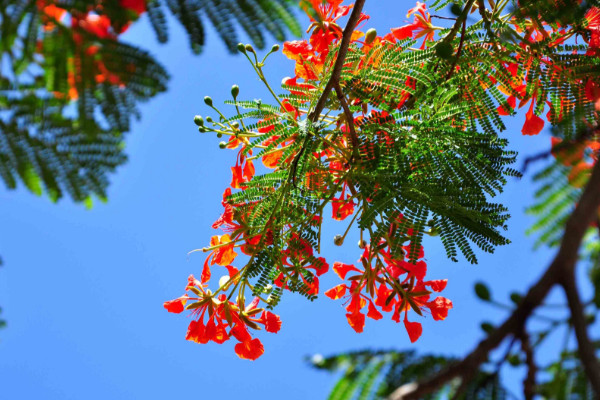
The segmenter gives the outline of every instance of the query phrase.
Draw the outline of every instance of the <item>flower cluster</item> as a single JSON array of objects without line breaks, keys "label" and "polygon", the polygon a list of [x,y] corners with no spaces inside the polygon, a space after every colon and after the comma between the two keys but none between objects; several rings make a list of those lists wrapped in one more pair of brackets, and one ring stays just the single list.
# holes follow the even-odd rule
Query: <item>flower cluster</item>
[{"label": "flower cluster", "polygon": [[[258,338],[253,338],[249,330],[260,330],[262,326],[267,332],[276,333],[281,329],[281,320],[276,314],[259,307],[260,299],[255,297],[252,302],[246,306],[243,298],[238,298],[237,302],[230,301],[225,294],[212,293],[207,287],[208,278],[204,274],[202,280],[198,280],[191,275],[185,290],[192,293],[164,303],[164,307],[168,312],[179,313],[189,309],[193,318],[188,327],[186,340],[205,344],[210,341],[221,344],[233,337],[239,342],[235,346],[235,352],[240,358],[254,360],[261,356],[264,352],[264,346]],[[224,276],[221,280],[222,285],[228,285],[237,280],[238,272],[232,267],[228,267],[231,276]]]},{"label": "flower cluster", "polygon": [[[82,51],[76,51],[76,58],[69,57],[69,71],[67,79],[69,86],[67,93],[54,92],[56,97],[66,97],[71,100],[77,100],[79,96],[78,87],[80,88],[82,83],[81,65],[85,63],[78,57],[85,57],[90,60],[95,74],[94,79],[96,84],[107,83],[121,87],[125,85],[121,72],[109,69],[101,51],[102,45],[101,41],[106,39],[111,40],[118,40],[118,36],[126,31],[132,22],[138,19],[146,10],[146,0],[120,0],[119,4],[125,11],[125,21],[121,18],[113,20],[107,15],[102,13],[104,9],[101,3],[91,7],[84,13],[74,9],[70,10],[57,6],[53,0],[37,0],[36,4],[44,24],[44,30],[47,35],[58,31],[57,23],[70,30],[74,44]],[[43,54],[43,41],[38,41],[37,46],[37,51]],[[130,73],[136,69],[135,64],[130,64],[126,66]],[[85,65],[91,65],[86,60]]]}]

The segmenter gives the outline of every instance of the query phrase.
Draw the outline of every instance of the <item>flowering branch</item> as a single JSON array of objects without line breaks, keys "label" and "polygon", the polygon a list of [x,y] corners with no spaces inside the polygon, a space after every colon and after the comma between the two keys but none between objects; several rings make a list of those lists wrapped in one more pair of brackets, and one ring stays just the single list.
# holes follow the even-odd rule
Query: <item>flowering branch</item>
[{"label": "flowering branch", "polygon": [[345,27],[335,63],[332,72],[331,76],[324,89],[315,107],[315,108],[309,116],[310,121],[316,122],[318,119],[325,106],[326,101],[330,92],[339,81],[345,59],[351,40],[352,34],[359,20],[365,1],[366,0],[357,0],[354,5],[353,10]]}]

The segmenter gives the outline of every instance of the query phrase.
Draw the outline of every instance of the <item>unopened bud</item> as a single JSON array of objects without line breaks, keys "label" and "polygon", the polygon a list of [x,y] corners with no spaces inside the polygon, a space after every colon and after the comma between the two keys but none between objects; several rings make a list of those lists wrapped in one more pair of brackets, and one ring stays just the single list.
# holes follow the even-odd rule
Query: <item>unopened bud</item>
[{"label": "unopened bud", "polygon": [[237,128],[238,130],[240,125],[239,122],[235,121],[237,122],[233,122],[231,125],[233,128],[237,130]]},{"label": "unopened bud", "polygon": [[204,121],[202,117],[203,116],[197,115],[194,118],[194,123],[198,126],[202,126],[204,125]]},{"label": "unopened bud", "polygon": [[369,45],[374,41],[377,36],[377,33],[376,29],[372,28],[368,30],[365,35],[365,42],[368,46]]},{"label": "unopened bud", "polygon": [[212,107],[213,103],[212,98],[208,96],[205,96],[204,99],[205,104]]},{"label": "unopened bud", "polygon": [[227,145],[228,144],[224,141],[221,141],[219,144],[219,148],[221,149],[225,149]]},{"label": "unopened bud", "polygon": [[231,89],[231,93],[234,99],[237,98],[237,97],[239,93],[239,86],[237,85],[233,85]]},{"label": "unopened bud", "polygon": [[245,47],[243,43],[238,43],[237,46],[238,51],[242,52],[240,53],[245,53],[246,51]]},{"label": "unopened bud", "polygon": [[360,249],[364,249],[365,248],[367,244],[365,240],[359,240],[358,242],[358,246]]},{"label": "unopened bud", "polygon": [[205,133],[206,131],[205,127],[201,126],[199,126],[198,129],[200,133]]},{"label": "unopened bud", "polygon": [[254,53],[255,52],[253,48],[250,44],[246,44],[248,45],[245,45],[245,50],[248,52]]},{"label": "unopened bud", "polygon": [[219,132],[216,134],[217,138],[221,138],[223,135],[223,134]]},{"label": "unopened bud", "polygon": [[344,241],[344,237],[343,236],[338,234],[339,235],[335,235],[333,240],[335,245],[337,246],[341,246],[342,245]]},{"label": "unopened bud", "polygon": [[206,119],[206,121],[212,123],[213,121],[213,119],[209,116],[207,116]]},{"label": "unopened bud", "polygon": [[272,47],[271,52],[277,52],[280,48],[279,44],[274,44]]}]

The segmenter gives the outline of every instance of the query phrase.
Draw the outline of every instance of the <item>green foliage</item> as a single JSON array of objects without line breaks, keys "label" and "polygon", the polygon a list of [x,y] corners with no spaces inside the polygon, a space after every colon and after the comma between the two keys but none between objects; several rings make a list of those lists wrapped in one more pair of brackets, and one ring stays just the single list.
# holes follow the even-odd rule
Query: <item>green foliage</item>
[{"label": "green foliage", "polygon": [[[364,350],[340,354],[324,358],[316,356],[311,359],[311,365],[316,368],[333,373],[341,373],[328,398],[332,400],[371,399],[385,399],[395,390],[402,385],[418,381],[432,375],[449,366],[456,359],[447,357],[429,355],[421,356],[412,351],[404,352]],[[498,400],[507,398],[507,394],[500,382],[498,375],[480,371],[474,374],[475,378],[456,395],[458,389],[457,382],[453,382],[440,388],[434,393],[422,398],[427,400],[431,399],[454,398],[465,400],[478,399],[493,399]]]}]

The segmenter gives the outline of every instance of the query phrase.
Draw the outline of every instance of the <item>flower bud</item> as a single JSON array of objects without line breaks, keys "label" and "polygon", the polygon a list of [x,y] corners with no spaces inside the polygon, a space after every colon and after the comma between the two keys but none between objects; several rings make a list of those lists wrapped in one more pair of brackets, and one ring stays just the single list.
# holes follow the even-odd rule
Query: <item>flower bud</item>
[{"label": "flower bud", "polygon": [[343,236],[338,234],[339,235],[335,235],[333,240],[335,245],[337,246],[341,246],[342,245],[344,241],[344,237]]},{"label": "flower bud", "polygon": [[365,35],[365,42],[368,46],[369,45],[374,41],[377,36],[377,33],[376,29],[372,28],[368,30]]},{"label": "flower bud", "polygon": [[245,47],[243,43],[238,43],[237,46],[237,48],[239,52],[244,53],[246,52]]},{"label": "flower bud", "polygon": [[221,141],[219,144],[219,148],[221,149],[225,149],[227,145],[228,144],[224,141]]},{"label": "flower bud", "polygon": [[280,48],[279,44],[274,44],[272,47],[271,52],[277,52]]},{"label": "flower bud", "polygon": [[204,99],[205,104],[212,107],[213,103],[212,98],[209,96],[205,96]]},{"label": "flower bud", "polygon": [[239,93],[239,86],[237,85],[233,85],[231,89],[231,93],[234,99],[237,98],[237,97]]},{"label": "flower bud", "polygon": [[206,131],[205,127],[204,126],[200,126],[199,125],[198,130],[201,133],[205,133]]},{"label": "flower bud", "polygon": [[240,125],[239,122],[236,121],[232,123],[231,126],[235,129],[237,130],[237,128],[238,130]]},{"label": "flower bud", "polygon": [[364,249],[365,248],[367,244],[365,240],[359,240],[358,242],[358,246],[360,249]]},{"label": "flower bud", "polygon": [[223,134],[219,132],[216,134],[217,138],[221,138],[223,135]]},{"label": "flower bud", "polygon": [[250,44],[246,44],[248,45],[245,45],[245,50],[248,52],[254,53],[255,52],[253,48]]},{"label": "flower bud", "polygon": [[212,118],[209,116],[207,116],[206,119],[207,122],[213,122]]},{"label": "flower bud", "polygon": [[204,125],[204,121],[202,117],[203,116],[197,115],[194,118],[194,123],[198,126],[202,126]]}]

